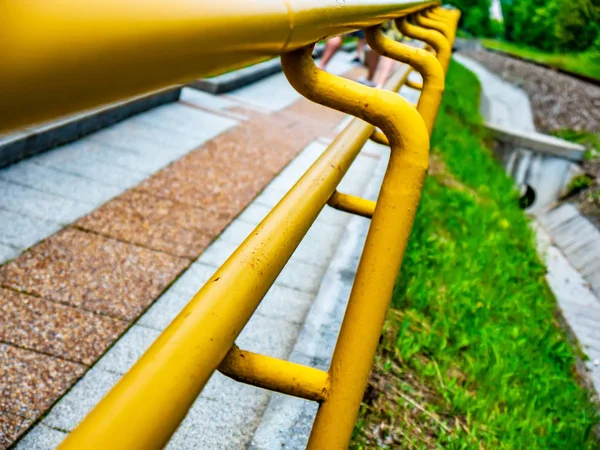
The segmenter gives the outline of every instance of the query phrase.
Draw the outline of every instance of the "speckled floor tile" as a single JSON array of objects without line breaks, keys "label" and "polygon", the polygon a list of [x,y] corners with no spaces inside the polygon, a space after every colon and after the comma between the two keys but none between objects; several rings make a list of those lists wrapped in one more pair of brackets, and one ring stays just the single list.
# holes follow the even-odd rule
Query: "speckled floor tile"
[{"label": "speckled floor tile", "polygon": [[304,148],[306,144],[320,135],[329,131],[343,118],[342,114],[303,100],[276,114],[266,115],[255,114],[252,121],[244,123],[232,130],[219,136],[142,183],[139,189],[156,195],[218,212],[232,217],[238,214],[295,155]]},{"label": "speckled floor tile", "polygon": [[[242,150],[236,153],[234,146],[230,143],[223,147],[220,155],[214,143],[218,138],[207,144],[206,148],[191,153],[168,168],[160,172],[140,185],[140,190],[196,207],[217,212],[223,216],[231,218],[239,212],[239,205],[248,203],[268,182],[273,177],[274,172],[263,165],[246,160],[245,156]],[[237,129],[222,136],[231,136]]]},{"label": "speckled floor tile", "polygon": [[0,411],[32,419],[36,418],[56,401],[85,371],[85,366],[27,350],[0,343],[0,380],[2,380],[0,400]]},{"label": "speckled floor tile", "polygon": [[24,292],[28,292],[48,299],[127,320],[135,319],[191,261],[73,229],[65,229],[0,268],[0,284]]},{"label": "speckled floor tile", "polygon": [[229,221],[228,217],[223,217],[216,213],[152,195],[145,192],[133,190],[126,193],[111,201],[80,220],[76,225],[83,228],[124,241],[142,245],[154,249],[163,251],[172,255],[195,258],[204,250],[214,237],[222,231]]},{"label": "speckled floor tile", "polygon": [[30,426],[33,420],[12,414],[0,411],[0,450],[7,449],[19,436],[22,433]]},{"label": "speckled floor tile", "polygon": [[103,316],[53,302],[40,298],[18,293],[7,289],[0,289],[0,341],[7,342],[22,348],[26,348],[88,365],[94,362],[104,351],[128,326],[127,322]]}]

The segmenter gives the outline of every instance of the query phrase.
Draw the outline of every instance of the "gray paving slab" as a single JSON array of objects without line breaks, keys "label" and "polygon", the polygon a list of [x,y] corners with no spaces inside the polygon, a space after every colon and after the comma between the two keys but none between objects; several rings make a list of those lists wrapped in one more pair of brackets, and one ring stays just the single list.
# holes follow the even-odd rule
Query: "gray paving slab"
[{"label": "gray paving slab", "polygon": [[148,125],[146,122],[136,117],[93,134],[88,137],[92,141],[108,145],[112,147],[119,148],[138,154],[154,153],[162,151],[169,152],[188,151],[198,145],[198,139],[179,133],[172,133],[167,130]]},{"label": "gray paving slab", "polygon": [[138,322],[141,325],[159,330],[165,329],[176,316],[182,310],[216,270],[217,268],[203,265],[197,262],[190,266],[174,284],[141,316]]},{"label": "gray paving slab", "polygon": [[553,240],[566,256],[572,266],[582,272],[590,283],[596,295],[600,295],[600,230],[596,229],[586,218],[581,215],[573,205],[565,204],[540,216],[540,221],[547,229]]},{"label": "gray paving slab", "polygon": [[576,324],[581,324],[582,327],[586,327],[594,330],[597,326],[597,319],[586,315],[577,315],[577,312],[572,312],[571,308],[564,308],[565,312],[574,320],[572,321],[578,323]]},{"label": "gray paving slab", "polygon": [[201,143],[211,138],[236,125],[238,122],[232,119],[205,112],[180,103],[172,103],[174,104],[163,105],[137,117],[136,119],[151,126],[177,133],[181,133],[185,135],[199,139]]},{"label": "gray paving slab", "polygon": [[247,103],[255,105],[268,111],[277,111],[286,108],[301,98],[300,94],[292,88],[283,73],[277,73],[268,77],[261,81],[231,92],[229,97]]},{"label": "gray paving slab", "polygon": [[180,101],[193,104],[200,107],[218,110],[224,110],[239,106],[239,104],[223,96],[214,95],[209,93],[200,91],[189,87],[183,87],[180,97]]},{"label": "gray paving slab", "polygon": [[295,260],[321,267],[326,268],[334,254],[344,230],[341,226],[329,224],[321,221],[316,221],[311,227],[292,256]]},{"label": "gray paving slab", "polygon": [[119,152],[105,145],[84,139],[44,154],[32,159],[33,163],[52,167],[62,172],[73,174],[118,188],[123,191],[132,187],[148,177],[149,173],[105,162],[104,160],[113,156],[118,157]]},{"label": "gray paving slab", "polygon": [[252,232],[256,227],[259,222],[254,223],[243,220],[239,218],[235,220],[220,234],[218,239],[222,240],[231,244],[240,245]]},{"label": "gray paving slab", "polygon": [[199,261],[195,261],[173,284],[172,289],[180,292],[185,293],[191,296],[195,295],[198,291],[216,270],[218,266],[212,266],[206,265]]},{"label": "gray paving slab", "polygon": [[16,164],[0,170],[0,179],[12,182],[62,197],[92,205],[100,205],[121,193],[120,189],[100,183],[90,179],[62,172],[50,167],[43,166],[36,164],[29,160],[25,160]]},{"label": "gray paving slab", "polygon": [[317,403],[281,394],[274,393],[271,397],[265,412],[261,420],[261,424],[257,430],[248,449],[255,450],[305,449],[307,445],[308,438],[318,407]]},{"label": "gray paving slab", "polygon": [[142,326],[161,331],[165,329],[192,298],[193,294],[180,292],[172,288],[163,294],[154,303],[145,314],[141,316],[137,323]]},{"label": "gray paving slab", "polygon": [[129,169],[150,174],[154,173],[165,167],[178,159],[186,153],[184,152],[152,151],[148,151],[141,154],[120,153],[110,160],[105,153],[99,157],[105,161],[105,162],[117,165]]},{"label": "gray paving slab", "polygon": [[553,239],[559,244],[561,248],[568,252],[570,247],[579,243],[582,238],[585,238],[585,235],[595,229],[582,217],[567,222],[560,227],[556,227],[552,232]]},{"label": "gray paving slab", "polygon": [[240,407],[244,410],[249,410],[260,411],[265,408],[270,395],[269,391],[246,384],[238,382],[216,371],[213,375],[201,393],[201,398],[216,401],[230,408],[236,408]]},{"label": "gray paving slab", "polygon": [[90,133],[162,104],[175,101],[179,98],[180,88],[176,87],[147,95],[105,106],[77,114],[72,115],[21,130],[17,139],[0,139],[0,167],[4,167],[23,159],[52,149],[58,146],[81,138]]},{"label": "gray paving slab", "polygon": [[238,216],[236,220],[242,221],[246,222],[255,226],[259,224],[268,214],[272,210],[269,206],[258,203],[255,200],[246,207]]},{"label": "gray paving slab", "polygon": [[204,265],[215,267],[220,267],[229,257],[236,250],[237,246],[236,244],[228,242],[220,238],[217,238],[200,256],[197,261]]},{"label": "gray paving slab", "polygon": [[299,324],[288,321],[284,319],[277,319],[260,315],[253,315],[236,340],[236,344],[242,349],[278,358],[286,358],[291,351],[297,336],[300,328]]},{"label": "gray paving slab", "polygon": [[591,254],[597,256],[600,252],[600,233],[592,224],[588,223],[577,233],[578,235],[578,239],[569,245],[562,247],[565,253],[574,260],[579,260],[583,261],[587,255]]},{"label": "gray paving slab", "polygon": [[582,248],[581,251],[576,253],[565,251],[565,254],[575,267],[587,278],[587,274],[593,274],[600,264],[600,245],[594,242],[588,244],[588,246]]},{"label": "gray paving slab", "polygon": [[296,323],[303,323],[307,312],[309,309],[313,299],[313,295],[275,284],[271,288],[261,302],[255,313],[257,314],[276,319],[284,319],[289,322]]},{"label": "gray paving slab", "polygon": [[64,225],[70,223],[90,210],[90,205],[61,197],[3,180],[0,180],[0,208],[43,220],[57,222]]},{"label": "gray paving slab", "polygon": [[11,211],[0,209],[0,243],[22,250],[32,246],[46,237],[62,228],[58,222],[52,222]]},{"label": "gray paving slab", "polygon": [[583,237],[580,241],[576,242],[572,245],[564,249],[565,253],[569,253],[571,255],[575,258],[583,256],[590,250],[590,246],[596,250],[597,254],[600,253],[600,248],[595,248],[600,242],[595,242],[595,235],[589,234]]},{"label": "gray paving slab", "polygon": [[16,450],[53,450],[66,438],[67,433],[48,427],[43,424],[38,425],[20,441],[18,443],[14,448]]},{"label": "gray paving slab", "polygon": [[[600,356],[600,318],[600,299],[591,291],[587,282],[558,247],[554,245],[547,245],[545,250],[542,254],[548,268],[546,279],[571,330],[582,345],[583,351],[593,360],[598,360]],[[592,364],[588,363],[589,376],[597,392],[600,393],[600,364]],[[537,229],[536,235],[547,241],[550,233],[542,226]]]},{"label": "gray paving slab", "polygon": [[118,374],[102,371],[93,367],[81,380],[77,382],[69,392],[59,400],[59,401],[42,421],[43,424],[52,428],[68,432],[73,430],[89,412],[106,394],[117,382],[122,377]]},{"label": "gray paving slab", "polygon": [[287,191],[282,189],[277,189],[268,185],[256,198],[256,202],[266,206],[272,208],[278,204],[285,195],[286,195]]},{"label": "gray paving slab", "polygon": [[326,149],[327,145],[317,140],[312,142],[277,175],[268,185],[270,189],[287,192],[291,189],[294,185]]},{"label": "gray paving slab", "polygon": [[280,285],[292,288],[302,292],[313,293],[317,291],[324,271],[323,267],[317,266],[293,259],[292,257],[277,278],[276,283]]},{"label": "gray paving slab", "polygon": [[579,212],[575,206],[569,203],[564,203],[566,204],[561,205],[556,208],[549,211],[546,214],[540,215],[539,220],[544,226],[544,227],[550,231],[553,231],[555,227],[559,226],[564,223],[568,221],[576,218],[580,216]]},{"label": "gray paving slab", "polygon": [[213,449],[224,450],[238,450],[246,447],[250,440],[257,421],[258,411],[252,408],[245,407],[231,408],[224,408],[222,403],[200,397],[195,403],[167,446],[167,450]]},{"label": "gray paving slab", "polygon": [[134,325],[108,350],[96,364],[95,368],[104,371],[124,375],[160,335],[160,331],[150,328],[138,325]]},{"label": "gray paving slab", "polygon": [[0,264],[1,264],[16,257],[20,254],[21,250],[18,249],[14,247],[0,243]]}]

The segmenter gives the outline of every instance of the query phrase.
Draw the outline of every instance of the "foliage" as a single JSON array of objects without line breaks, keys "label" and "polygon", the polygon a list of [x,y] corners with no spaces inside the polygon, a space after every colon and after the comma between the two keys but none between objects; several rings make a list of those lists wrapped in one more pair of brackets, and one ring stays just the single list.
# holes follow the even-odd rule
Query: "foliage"
[{"label": "foliage", "polygon": [[593,180],[587,174],[579,175],[572,179],[567,188],[567,190],[570,194],[573,193],[578,192],[584,189],[588,188],[593,185]]},{"label": "foliage", "polygon": [[511,181],[490,154],[478,109],[480,88],[476,77],[453,61],[448,75],[447,86],[432,140],[432,164],[396,288],[370,386],[355,433],[353,448],[546,449],[590,449],[595,447],[591,431],[599,420],[588,394],[579,384],[574,373],[575,351],[569,344],[555,318],[556,304],[544,280],[545,269],[538,259],[527,218],[517,206],[518,196]]},{"label": "foliage", "polygon": [[508,41],[550,52],[579,52],[588,50],[600,52],[600,24],[600,8],[594,4],[594,0],[502,0],[502,6],[505,24],[505,37]]},{"label": "foliage", "polygon": [[560,54],[544,52],[534,48],[497,40],[482,39],[481,42],[485,48],[497,50],[563,70],[593,78],[600,80],[600,58],[597,58],[592,52],[580,53],[571,52]]},{"label": "foliage", "polygon": [[459,28],[464,35],[477,36],[495,36],[492,22],[489,15],[490,0],[455,0],[451,4],[461,10],[461,16],[459,24]]}]

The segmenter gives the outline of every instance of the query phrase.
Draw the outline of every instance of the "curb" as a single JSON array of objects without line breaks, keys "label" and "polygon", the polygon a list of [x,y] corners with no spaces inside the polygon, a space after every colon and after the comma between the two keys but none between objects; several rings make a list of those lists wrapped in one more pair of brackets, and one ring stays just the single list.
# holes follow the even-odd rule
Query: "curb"
[{"label": "curb", "polygon": [[182,87],[176,87],[105,107],[33,128],[29,128],[4,136],[0,136],[0,169],[26,158],[46,151],[81,138],[86,135],[107,127],[135,115],[164,104],[178,101]]}]

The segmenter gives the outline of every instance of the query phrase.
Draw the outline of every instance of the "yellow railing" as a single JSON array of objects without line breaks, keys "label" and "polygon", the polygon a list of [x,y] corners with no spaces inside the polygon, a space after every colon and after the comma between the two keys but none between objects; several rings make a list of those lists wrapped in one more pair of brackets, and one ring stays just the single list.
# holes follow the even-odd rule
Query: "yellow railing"
[{"label": "yellow railing", "polygon": [[[22,0],[2,3],[3,36],[25,44],[0,48],[0,60],[10,70],[0,69],[0,124],[8,128],[69,113],[226,69],[280,53],[285,74],[295,89],[312,101],[356,116],[304,175],[196,295],[142,357],[60,446],[64,449],[159,449],[166,444],[215,370],[241,382],[319,402],[319,409],[311,432],[309,449],[342,449],[348,446],[417,207],[428,165],[429,139],[439,106],[459,13],[428,1],[374,0],[262,0],[258,2],[184,0],[170,1],[128,1]],[[325,204],[372,220],[329,370],[325,371],[238,349],[235,340]],[[371,88],[317,69],[311,57],[312,46],[318,39],[365,27],[367,41],[375,51],[407,64],[388,81],[384,89]],[[335,190],[369,137],[391,147],[390,159],[376,203]],[[377,25],[392,18],[404,35],[426,42],[426,49],[411,47],[388,39]],[[422,75],[423,83],[409,83],[422,91],[416,107],[395,92],[406,83],[412,68]]]}]

